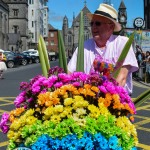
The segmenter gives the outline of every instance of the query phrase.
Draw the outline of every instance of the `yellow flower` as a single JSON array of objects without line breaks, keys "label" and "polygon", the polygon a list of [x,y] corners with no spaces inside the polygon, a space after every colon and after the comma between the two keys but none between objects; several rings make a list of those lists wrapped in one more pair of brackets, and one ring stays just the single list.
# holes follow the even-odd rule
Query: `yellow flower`
[{"label": "yellow flower", "polygon": [[77,108],[76,111],[78,116],[83,115],[85,115],[87,113],[85,109],[83,108]]},{"label": "yellow flower", "polygon": [[59,113],[63,112],[63,105],[56,105],[53,109],[55,113]]},{"label": "yellow flower", "polygon": [[110,113],[108,109],[107,110],[107,106],[106,108],[103,103],[98,103],[99,108],[100,112],[101,115],[108,116]]},{"label": "yellow flower", "polygon": [[9,130],[7,134],[8,139],[12,139],[14,136],[14,131],[10,130]]},{"label": "yellow flower", "polygon": [[77,95],[78,96],[74,96],[75,101],[80,101],[85,99],[81,96]]},{"label": "yellow flower", "polygon": [[73,103],[73,99],[71,98],[65,98],[64,101],[64,105],[67,106],[72,104]]},{"label": "yellow flower", "polygon": [[90,117],[97,118],[98,118],[98,117],[100,114],[99,108],[98,108],[92,104],[93,105],[89,105],[88,108],[89,111],[90,109],[90,115],[89,113]]},{"label": "yellow flower", "polygon": [[53,113],[53,106],[49,106],[49,107],[45,109],[44,114],[47,116],[51,116]]},{"label": "yellow flower", "polygon": [[121,116],[123,117],[118,117],[116,121],[116,125],[121,128],[123,129],[121,130],[123,130],[127,133],[130,138],[131,134],[132,136],[137,137],[137,134],[135,126],[134,126],[126,116]]},{"label": "yellow flower", "polygon": [[15,120],[10,126],[10,129],[14,130],[18,130],[21,126],[21,124],[19,120]]},{"label": "yellow flower", "polygon": [[38,119],[33,116],[30,116],[26,118],[26,123],[30,125],[34,124],[34,122]]},{"label": "yellow flower", "polygon": [[58,115],[55,115],[51,116],[51,121],[55,123],[59,123],[61,121],[61,117]]}]

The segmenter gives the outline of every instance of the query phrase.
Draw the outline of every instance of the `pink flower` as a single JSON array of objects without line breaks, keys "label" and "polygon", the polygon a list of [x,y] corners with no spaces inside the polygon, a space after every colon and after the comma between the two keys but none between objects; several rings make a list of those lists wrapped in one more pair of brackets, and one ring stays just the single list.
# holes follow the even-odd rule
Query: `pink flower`
[{"label": "pink flower", "polygon": [[5,113],[3,113],[0,123],[0,129],[1,129],[3,133],[7,133],[9,129],[9,125],[8,127],[7,123],[9,120],[9,114]]}]

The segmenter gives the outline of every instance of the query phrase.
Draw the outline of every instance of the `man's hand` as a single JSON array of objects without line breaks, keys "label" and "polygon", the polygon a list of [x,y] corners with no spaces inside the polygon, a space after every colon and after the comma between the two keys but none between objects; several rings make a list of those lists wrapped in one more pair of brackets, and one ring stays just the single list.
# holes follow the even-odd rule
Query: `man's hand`
[{"label": "man's hand", "polygon": [[122,66],[119,73],[118,78],[117,76],[116,80],[119,84],[119,85],[124,87],[125,85],[128,74],[129,71],[131,67],[130,65],[125,65],[127,66]]}]

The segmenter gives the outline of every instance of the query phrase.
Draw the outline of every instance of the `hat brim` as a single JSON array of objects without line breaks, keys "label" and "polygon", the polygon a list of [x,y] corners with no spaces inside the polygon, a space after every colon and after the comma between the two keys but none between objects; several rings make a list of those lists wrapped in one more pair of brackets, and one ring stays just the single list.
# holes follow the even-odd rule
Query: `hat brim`
[{"label": "hat brim", "polygon": [[109,17],[99,14],[94,14],[88,13],[87,15],[90,20],[93,20],[91,19],[95,16],[102,17],[104,17],[112,21],[115,25],[114,32],[118,32],[121,31],[122,27],[121,27],[120,23],[119,23],[113,19]]}]

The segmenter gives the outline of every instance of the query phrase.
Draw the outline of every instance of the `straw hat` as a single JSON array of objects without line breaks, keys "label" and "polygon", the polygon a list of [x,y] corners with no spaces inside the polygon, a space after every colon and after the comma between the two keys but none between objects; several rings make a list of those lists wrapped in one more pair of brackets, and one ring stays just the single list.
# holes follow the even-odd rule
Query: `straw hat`
[{"label": "straw hat", "polygon": [[121,26],[117,21],[118,15],[117,11],[111,6],[103,3],[101,4],[100,4],[98,9],[93,13],[95,14],[88,13],[87,15],[90,20],[93,20],[91,19],[95,16],[98,16],[107,18],[112,21],[115,25],[114,31],[116,31],[116,32],[121,30]]}]

